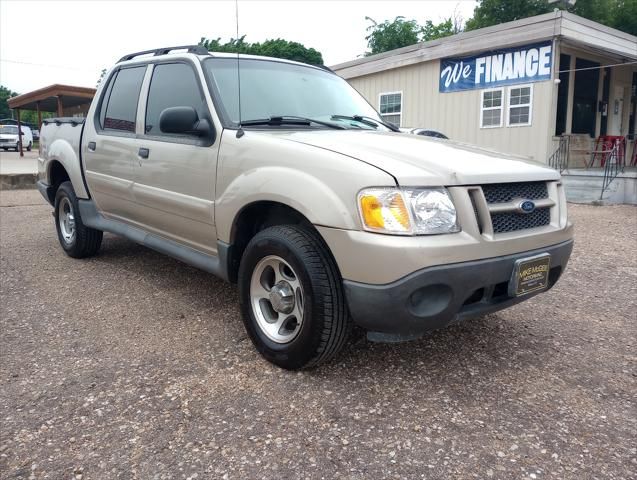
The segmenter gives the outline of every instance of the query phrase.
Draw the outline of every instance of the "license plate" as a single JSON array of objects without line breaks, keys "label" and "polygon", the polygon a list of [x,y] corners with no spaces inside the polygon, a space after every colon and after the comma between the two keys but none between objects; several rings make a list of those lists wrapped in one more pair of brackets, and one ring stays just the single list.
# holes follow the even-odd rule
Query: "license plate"
[{"label": "license plate", "polygon": [[513,273],[509,285],[509,295],[513,297],[518,297],[547,288],[550,266],[550,254],[542,254],[536,256],[520,259],[515,262]]}]

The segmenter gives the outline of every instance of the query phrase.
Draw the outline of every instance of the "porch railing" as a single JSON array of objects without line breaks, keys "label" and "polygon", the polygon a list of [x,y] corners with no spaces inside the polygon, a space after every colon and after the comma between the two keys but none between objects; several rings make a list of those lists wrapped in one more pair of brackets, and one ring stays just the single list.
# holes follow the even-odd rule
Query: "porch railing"
[{"label": "porch railing", "polygon": [[602,188],[600,196],[600,200],[603,199],[603,194],[617,176],[624,171],[625,163],[625,156],[621,150],[621,146],[619,142],[616,142],[611,150],[602,151],[606,155],[606,159],[604,167],[604,174]]},{"label": "porch railing", "polygon": [[559,140],[559,144],[557,148],[554,152],[549,158],[548,162],[549,166],[557,170],[561,173],[566,169],[568,169],[569,156],[570,144],[570,136],[561,136]]}]

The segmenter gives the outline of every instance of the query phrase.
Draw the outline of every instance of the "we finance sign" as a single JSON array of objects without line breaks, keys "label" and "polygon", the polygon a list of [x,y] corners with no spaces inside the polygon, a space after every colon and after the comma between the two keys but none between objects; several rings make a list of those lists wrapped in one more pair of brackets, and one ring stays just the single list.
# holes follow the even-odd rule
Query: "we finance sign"
[{"label": "we finance sign", "polygon": [[440,66],[439,91],[443,93],[464,90],[489,88],[501,85],[534,82],[550,79],[552,63],[552,46],[551,42],[530,45],[488,52],[475,56],[442,59]]}]

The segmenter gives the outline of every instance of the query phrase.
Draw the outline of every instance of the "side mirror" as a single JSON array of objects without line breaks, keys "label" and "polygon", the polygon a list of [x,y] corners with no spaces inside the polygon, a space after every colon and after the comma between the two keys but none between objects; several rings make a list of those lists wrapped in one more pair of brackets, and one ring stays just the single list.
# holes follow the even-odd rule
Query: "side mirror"
[{"label": "side mirror", "polygon": [[205,119],[199,119],[197,112],[193,107],[187,106],[179,106],[165,109],[161,112],[159,119],[159,125],[160,129],[163,133],[180,134],[191,134],[199,136],[209,136],[212,130],[209,122]]}]

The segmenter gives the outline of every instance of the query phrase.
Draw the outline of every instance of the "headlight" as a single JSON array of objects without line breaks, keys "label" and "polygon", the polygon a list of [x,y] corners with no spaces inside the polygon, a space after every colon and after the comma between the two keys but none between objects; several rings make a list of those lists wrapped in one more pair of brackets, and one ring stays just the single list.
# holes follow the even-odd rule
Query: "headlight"
[{"label": "headlight", "polygon": [[418,235],[460,232],[457,222],[456,210],[446,188],[407,189],[387,188],[369,188],[361,191],[358,195],[358,204],[364,228],[369,231],[384,233],[404,235]]}]

